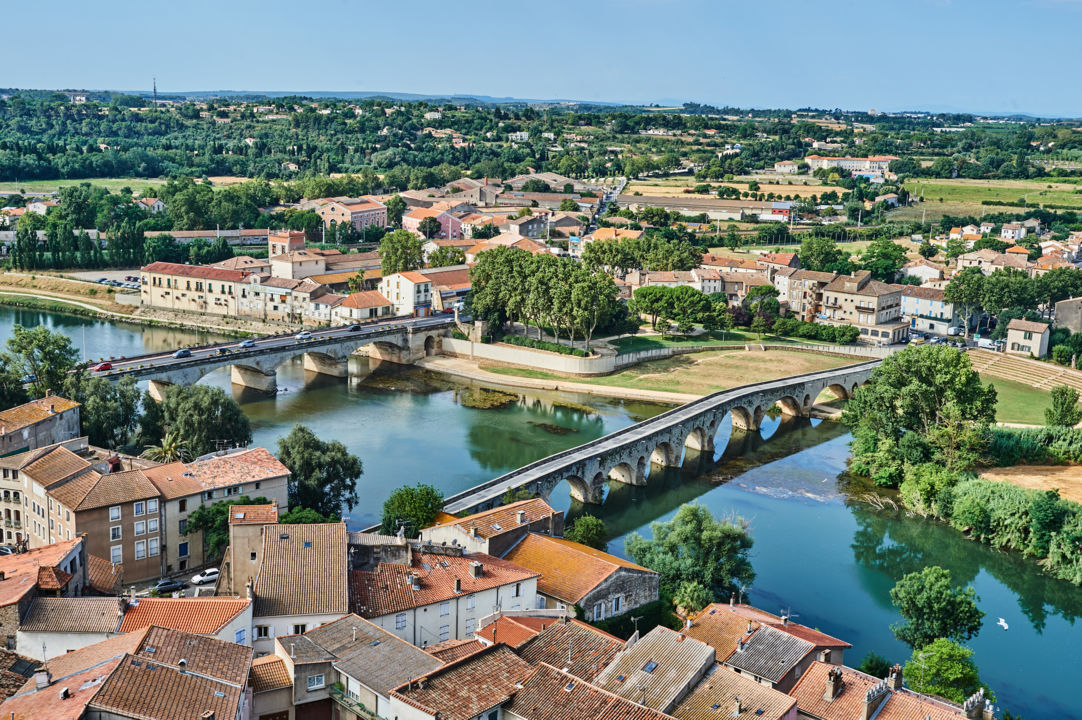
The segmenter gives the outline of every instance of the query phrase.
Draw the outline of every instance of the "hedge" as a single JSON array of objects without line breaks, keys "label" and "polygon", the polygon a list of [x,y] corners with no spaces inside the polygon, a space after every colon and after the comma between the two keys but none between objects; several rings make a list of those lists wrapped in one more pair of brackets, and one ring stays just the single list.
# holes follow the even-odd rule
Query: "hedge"
[{"label": "hedge", "polygon": [[578,357],[586,357],[590,355],[585,350],[578,348],[571,348],[564,345],[526,337],[517,335],[505,335],[501,341],[507,344],[553,352],[566,355],[570,355]]}]

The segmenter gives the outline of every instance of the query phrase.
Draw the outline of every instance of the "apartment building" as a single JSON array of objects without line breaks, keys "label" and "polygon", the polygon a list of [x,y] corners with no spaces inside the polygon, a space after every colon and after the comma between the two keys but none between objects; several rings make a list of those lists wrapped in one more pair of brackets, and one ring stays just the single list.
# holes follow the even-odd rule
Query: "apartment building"
[{"label": "apartment building", "polygon": [[268,235],[268,258],[300,250],[304,248],[306,244],[306,234],[302,231],[271,231]]},{"label": "apartment building", "polygon": [[0,637],[5,638],[5,649],[12,650],[16,649],[18,629],[32,602],[39,596],[72,597],[83,593],[88,584],[87,575],[88,555],[83,538],[76,537],[70,540],[32,549],[22,553],[0,556]]},{"label": "apartment building", "polygon": [[895,156],[877,156],[855,157],[808,155],[805,159],[811,170],[837,168],[850,172],[875,173],[884,173],[888,171],[890,162],[899,158]]},{"label": "apartment building", "polygon": [[47,393],[47,396],[0,412],[0,457],[7,456],[77,438],[81,430],[80,403]]},{"label": "apartment building", "polygon": [[238,285],[244,282],[248,272],[164,262],[155,262],[140,269],[141,287],[141,302],[143,306],[175,311],[224,316],[236,316],[238,312]]},{"label": "apartment building", "polygon": [[799,269],[787,274],[784,291],[780,281],[781,273],[775,276],[775,283],[779,288],[780,294],[779,299],[788,303],[789,312],[801,319],[807,321],[812,321],[822,313],[823,291],[836,277],[836,273],[805,270]]},{"label": "apartment building", "polygon": [[944,290],[930,287],[905,285],[900,287],[902,291],[902,314],[908,321],[911,329],[945,336],[951,328],[962,327],[964,320],[953,304],[945,301]]},{"label": "apartment building", "polygon": [[461,220],[446,210],[434,207],[429,208],[416,208],[403,215],[401,224],[403,229],[419,237],[425,237],[420,228],[421,222],[427,218],[433,218],[439,223],[440,229],[435,237],[442,239],[452,239],[462,237]]},{"label": "apartment building", "polygon": [[385,298],[391,302],[394,308],[394,315],[399,316],[406,315],[418,317],[424,317],[431,314],[432,300],[432,283],[428,278],[416,271],[407,271],[392,274],[381,279],[379,285],[379,293]]},{"label": "apartment building", "polygon": [[387,213],[386,206],[376,200],[365,198],[357,198],[331,201],[316,210],[328,228],[344,223],[350,223],[357,231],[363,231],[373,225],[382,228],[387,226]]},{"label": "apartment building", "polygon": [[820,322],[836,326],[849,325],[859,328],[860,333],[859,342],[877,345],[887,345],[900,342],[908,336],[909,324],[902,320],[901,299],[901,288],[872,279],[868,271],[862,270],[853,275],[840,275],[823,288],[822,312]]}]

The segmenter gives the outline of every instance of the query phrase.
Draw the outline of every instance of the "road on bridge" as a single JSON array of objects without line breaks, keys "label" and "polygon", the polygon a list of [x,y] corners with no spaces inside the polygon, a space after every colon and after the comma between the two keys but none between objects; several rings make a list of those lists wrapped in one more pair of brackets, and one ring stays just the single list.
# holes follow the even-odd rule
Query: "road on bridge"
[{"label": "road on bridge", "polygon": [[91,371],[91,375],[114,378],[127,374],[142,374],[175,366],[189,366],[203,361],[220,359],[223,355],[238,359],[248,356],[259,355],[271,350],[317,346],[348,337],[362,338],[367,335],[403,328],[410,328],[418,330],[447,325],[453,321],[450,316],[440,315],[423,318],[403,317],[391,318],[387,320],[308,331],[241,340],[234,340],[216,344],[186,348],[191,354],[181,358],[173,357],[174,351],[166,351],[108,361],[108,369]]}]

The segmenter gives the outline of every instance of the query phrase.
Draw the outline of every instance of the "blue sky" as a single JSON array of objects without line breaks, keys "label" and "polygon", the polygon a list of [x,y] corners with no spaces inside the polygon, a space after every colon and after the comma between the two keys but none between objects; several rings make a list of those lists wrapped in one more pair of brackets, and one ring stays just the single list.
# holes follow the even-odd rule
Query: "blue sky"
[{"label": "blue sky", "polygon": [[153,75],[162,91],[218,90],[389,91],[638,102],[685,100],[739,106],[962,110],[1082,117],[1075,53],[1082,26],[1082,0],[592,0],[385,0],[378,2],[347,0],[182,0],[169,3],[119,0],[56,0],[45,13],[36,3],[11,3],[5,8],[0,86],[44,88],[149,89]]}]

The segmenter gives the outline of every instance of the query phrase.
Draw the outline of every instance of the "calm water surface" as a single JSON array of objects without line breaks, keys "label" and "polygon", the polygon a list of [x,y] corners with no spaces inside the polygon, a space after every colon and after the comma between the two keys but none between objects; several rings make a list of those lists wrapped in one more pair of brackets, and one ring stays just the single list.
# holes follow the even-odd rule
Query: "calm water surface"
[{"label": "calm water surface", "polygon": [[[1044,576],[1035,562],[968,541],[942,524],[877,509],[857,499],[864,491],[844,478],[848,437],[838,425],[802,420],[784,422],[767,420],[761,433],[731,435],[728,422],[719,429],[716,452],[708,458],[689,452],[682,469],[653,469],[646,488],[613,485],[603,505],[589,510],[603,518],[614,535],[609,550],[621,555],[630,532],[648,534],[651,521],[670,518],[682,502],[699,501],[721,516],[737,515],[749,519],[755,543],[752,555],[758,578],[748,593],[750,602],[772,612],[788,608],[800,622],[852,642],[846,664],[857,665],[865,653],[875,651],[896,662],[910,655],[888,628],[900,619],[888,600],[890,587],[904,574],[935,563],[950,569],[956,581],[974,585],[986,616],[984,628],[970,644],[985,681],[998,693],[999,703],[1030,720],[1082,718],[1082,703],[1073,685],[1082,665],[1082,633],[1074,623],[1082,614],[1082,589]],[[476,388],[427,373],[384,366],[373,369],[363,359],[352,368],[361,378],[350,381],[307,375],[298,361],[280,368],[278,382],[283,391],[273,398],[233,391],[252,421],[255,442],[275,450],[276,440],[298,421],[308,425],[322,438],[340,440],[363,459],[365,472],[359,483],[360,501],[346,519],[353,528],[376,522],[382,501],[397,486],[427,481],[449,494],[554,452],[584,442],[664,411],[664,406],[571,394],[512,390],[516,398],[501,409],[474,409]],[[0,308],[0,339],[6,339],[14,323],[43,324],[69,335],[81,350],[85,328],[87,356],[129,355],[215,339],[199,333],[107,323],[81,318]],[[558,486],[551,501],[572,518],[584,511]],[[210,373],[202,382],[231,389],[227,372]],[[1000,616],[1008,622],[1008,632],[994,624]]]}]

